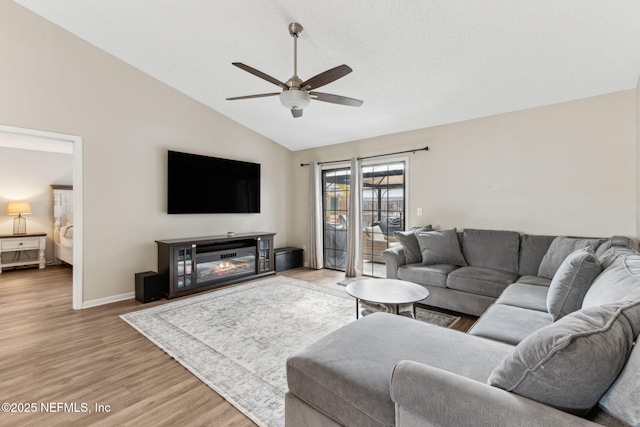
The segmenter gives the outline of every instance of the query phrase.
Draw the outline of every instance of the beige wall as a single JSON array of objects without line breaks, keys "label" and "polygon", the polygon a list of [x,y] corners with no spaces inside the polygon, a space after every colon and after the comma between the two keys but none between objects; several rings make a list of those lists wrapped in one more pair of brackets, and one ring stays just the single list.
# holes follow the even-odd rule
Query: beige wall
[{"label": "beige wall", "polygon": [[[637,236],[636,225],[635,91],[631,90],[603,96],[464,122],[298,152],[293,155],[296,164],[313,160],[326,161],[406,150],[428,146],[430,151],[410,155],[408,225],[432,224],[441,228],[458,227],[514,230],[534,234],[554,234],[604,236],[616,234]],[[307,197],[307,168],[298,167],[294,172],[296,211],[304,212]],[[305,243],[306,223],[303,216],[296,216],[292,235],[297,246]],[[423,207],[424,216],[418,217],[415,210]]]},{"label": "beige wall", "polygon": [[[83,137],[84,231],[84,301],[90,301],[133,292],[135,272],[156,269],[156,239],[222,234],[228,231],[276,231],[276,245],[287,245],[289,241],[287,227],[289,211],[281,208],[286,205],[292,156],[290,151],[234,122],[101,51],[8,0],[0,0],[0,54],[4,65],[0,69],[0,124],[79,136]],[[262,213],[253,215],[166,215],[166,153],[168,149],[262,163]]]}]

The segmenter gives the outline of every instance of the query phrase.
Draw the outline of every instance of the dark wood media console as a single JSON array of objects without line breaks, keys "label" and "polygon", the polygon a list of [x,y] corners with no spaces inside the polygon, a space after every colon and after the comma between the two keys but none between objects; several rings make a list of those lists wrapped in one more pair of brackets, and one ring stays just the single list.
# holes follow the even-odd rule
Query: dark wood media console
[{"label": "dark wood media console", "polygon": [[172,298],[223,286],[264,276],[275,274],[273,240],[275,233],[263,232],[255,232],[230,235],[200,237],[181,239],[160,240],[156,241],[158,248],[158,272],[164,287],[167,291],[167,298]]}]

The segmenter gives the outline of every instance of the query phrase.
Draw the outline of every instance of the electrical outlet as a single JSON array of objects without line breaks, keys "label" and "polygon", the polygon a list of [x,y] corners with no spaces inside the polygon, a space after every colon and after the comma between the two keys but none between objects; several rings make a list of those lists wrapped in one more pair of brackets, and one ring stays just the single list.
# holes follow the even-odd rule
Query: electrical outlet
[{"label": "electrical outlet", "polygon": [[417,214],[418,216],[422,216],[423,214],[423,209],[421,208],[417,208]]}]

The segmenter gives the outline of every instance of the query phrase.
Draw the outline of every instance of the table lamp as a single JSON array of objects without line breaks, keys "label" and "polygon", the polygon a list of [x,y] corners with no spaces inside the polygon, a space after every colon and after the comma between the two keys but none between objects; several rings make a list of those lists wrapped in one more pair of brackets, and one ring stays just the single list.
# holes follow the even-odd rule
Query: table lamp
[{"label": "table lamp", "polygon": [[21,215],[31,214],[31,207],[29,202],[10,202],[7,204],[6,213],[8,215],[19,215],[14,219],[13,228],[13,234],[16,235],[26,234],[26,219]]}]

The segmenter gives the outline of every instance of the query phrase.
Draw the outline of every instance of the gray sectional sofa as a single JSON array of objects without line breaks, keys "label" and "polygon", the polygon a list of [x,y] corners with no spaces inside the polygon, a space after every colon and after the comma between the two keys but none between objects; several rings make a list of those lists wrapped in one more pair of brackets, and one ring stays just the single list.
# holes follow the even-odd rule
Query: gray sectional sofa
[{"label": "gray sectional sofa", "polygon": [[[426,304],[478,316],[483,314],[511,283],[525,283],[548,286],[555,271],[564,258],[572,249],[591,246],[599,257],[614,242],[623,245],[636,244],[623,237],[610,238],[569,238],[562,244],[551,246],[557,236],[520,234],[514,231],[466,229],[458,234],[455,230],[433,231],[428,228],[395,234],[400,245],[386,250],[383,254],[386,265],[386,278],[405,280],[420,284],[431,292]],[[431,254],[431,262],[423,262],[423,252],[428,251],[427,243],[435,242],[435,254]],[[434,239],[434,233],[440,233],[441,239]]]},{"label": "gray sectional sofa", "polygon": [[[634,243],[625,238],[589,239],[517,235],[517,247],[494,246],[502,237],[514,243],[511,232],[465,230],[459,241],[466,267],[458,266],[446,274],[468,267],[475,268],[458,277],[448,296],[454,298],[465,292],[483,297],[461,305],[451,302],[449,306],[471,308],[487,304],[487,308],[468,334],[385,313],[376,313],[353,322],[323,337],[287,361],[288,392],[285,398],[286,426],[509,426],[640,425],[640,351],[634,345],[640,331],[640,256]],[[422,255],[432,263],[457,254],[448,252],[445,244],[431,241],[434,252],[422,245]],[[492,249],[481,250],[475,245],[483,235]],[[502,272],[483,275],[484,283],[478,279],[484,268]],[[502,260],[492,259],[497,253],[506,257]],[[513,277],[511,284],[502,284],[507,277]]]}]

